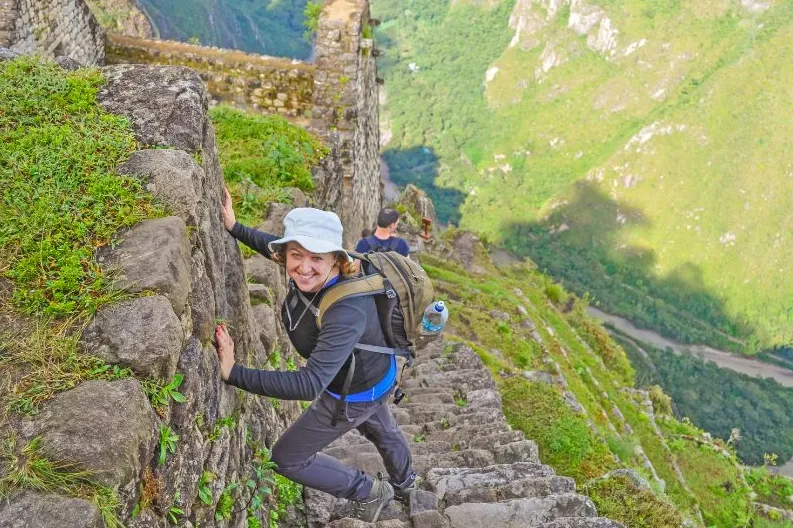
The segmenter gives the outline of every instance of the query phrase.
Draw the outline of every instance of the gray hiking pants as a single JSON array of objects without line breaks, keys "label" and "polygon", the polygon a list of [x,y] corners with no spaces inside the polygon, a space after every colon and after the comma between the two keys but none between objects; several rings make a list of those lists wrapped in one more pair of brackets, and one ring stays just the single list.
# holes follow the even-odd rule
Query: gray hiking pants
[{"label": "gray hiking pants", "polygon": [[404,483],[411,475],[411,457],[407,441],[390,411],[388,404],[391,392],[374,402],[346,403],[346,417],[340,417],[335,427],[330,424],[337,407],[337,401],[323,392],[281,436],[272,448],[272,461],[277,464],[277,472],[288,479],[335,496],[352,500],[361,500],[368,497],[373,483],[373,479],[360,470],[343,464],[337,459],[319,452],[323,448],[349,431],[355,428],[375,445],[382,457],[391,482]]}]

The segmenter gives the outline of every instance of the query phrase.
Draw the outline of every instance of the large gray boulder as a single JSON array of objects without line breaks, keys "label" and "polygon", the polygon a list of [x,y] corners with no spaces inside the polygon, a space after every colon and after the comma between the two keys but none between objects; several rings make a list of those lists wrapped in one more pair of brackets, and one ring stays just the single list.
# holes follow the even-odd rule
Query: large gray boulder
[{"label": "large gray boulder", "polygon": [[0,61],[12,60],[20,56],[20,54],[8,48],[0,47]]},{"label": "large gray boulder", "polygon": [[105,67],[102,71],[107,81],[97,98],[109,112],[124,115],[129,118],[137,139],[146,146],[165,145],[193,153],[201,150],[208,103],[208,95],[201,79],[194,71],[187,68],[138,65],[117,65]]},{"label": "large gray boulder", "polygon": [[69,498],[54,494],[47,494],[32,492],[25,492],[0,508],[0,526],[7,528],[28,528],[32,527],[41,528],[104,528],[104,523],[100,512],[96,506],[90,502],[83,499]]},{"label": "large gray boulder", "polygon": [[190,289],[191,257],[185,222],[177,216],[143,221],[121,235],[122,241],[114,248],[104,248],[100,251],[99,260],[105,270],[111,274],[115,287],[133,293],[151,290],[165,296],[170,302],[177,317],[183,313]]},{"label": "large gray boulder", "polygon": [[151,149],[134,152],[129,160],[118,167],[118,173],[139,177],[146,183],[146,189],[167,206],[178,216],[190,225],[197,225],[196,211],[203,181],[205,177],[203,169],[198,165],[190,155],[181,150],[157,149]]},{"label": "large gray boulder", "polygon": [[48,458],[72,464],[91,472],[94,479],[108,486],[119,485],[122,497],[128,500],[136,493],[136,480],[142,469],[151,460],[157,439],[155,414],[138,381],[134,379],[115,381],[94,381],[86,382],[73,389],[58,395],[47,404],[33,425],[33,434],[42,436],[41,449]]},{"label": "large gray boulder", "polygon": [[110,363],[129,367],[139,376],[168,380],[174,375],[184,339],[184,331],[169,301],[164,297],[159,295],[138,298],[120,302],[101,309],[83,333],[81,344],[85,351],[101,357]]}]

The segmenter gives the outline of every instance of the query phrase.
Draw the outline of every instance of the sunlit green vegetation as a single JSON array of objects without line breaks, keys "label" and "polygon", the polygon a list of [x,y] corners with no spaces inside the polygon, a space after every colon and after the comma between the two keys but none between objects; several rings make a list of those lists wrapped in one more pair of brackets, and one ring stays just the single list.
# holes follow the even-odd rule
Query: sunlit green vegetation
[{"label": "sunlit green vegetation", "polygon": [[[616,0],[596,1],[618,32],[614,54],[593,51],[584,38],[568,28],[569,7],[550,17],[537,2],[530,7],[542,22],[534,34],[522,36],[517,46],[508,46],[516,31],[507,25],[515,2],[373,1],[373,14],[383,21],[375,36],[385,52],[379,63],[388,97],[382,116],[394,134],[384,153],[396,183],[416,182],[429,191],[443,220],[450,220],[533,260],[580,295],[587,291],[608,310],[686,342],[703,342],[747,353],[793,343],[793,275],[785,273],[793,216],[790,212],[790,165],[786,162],[793,130],[787,96],[793,75],[789,58],[793,44],[793,10],[788,2],[777,2],[765,12],[751,13],[735,1],[655,2]],[[540,67],[553,48],[556,64],[545,73]]]},{"label": "sunlit green vegetation", "polygon": [[644,344],[640,345],[644,353],[640,352],[636,344],[626,338],[619,338],[638,372],[637,379],[639,385],[645,387],[658,383],[672,398],[678,415],[688,417],[698,426],[727,441],[735,428],[740,429],[740,438],[735,447],[740,458],[747,464],[759,465],[764,463],[764,455],[774,453],[783,461],[790,459],[793,454],[793,389],[784,387],[772,379],[754,377],[721,368],[712,362],[707,362],[689,355],[679,355]]}]

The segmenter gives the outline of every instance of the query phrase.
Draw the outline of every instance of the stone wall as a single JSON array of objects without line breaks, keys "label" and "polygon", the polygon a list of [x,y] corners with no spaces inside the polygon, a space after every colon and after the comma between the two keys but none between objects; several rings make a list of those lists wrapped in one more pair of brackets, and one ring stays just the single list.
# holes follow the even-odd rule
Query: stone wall
[{"label": "stone wall", "polygon": [[47,58],[66,56],[86,65],[98,65],[103,63],[105,54],[104,41],[104,33],[86,4],[81,0],[0,0],[0,46],[7,47],[24,54],[37,54]]},{"label": "stone wall", "polygon": [[310,118],[313,105],[314,65],[303,62],[170,41],[147,40],[110,33],[107,39],[107,63],[112,64],[152,64],[184,66],[195,70],[206,84],[212,97],[217,101],[254,109],[267,113],[278,114],[290,118]]},{"label": "stone wall", "polygon": [[370,25],[368,0],[328,0],[319,21],[316,42],[316,72],[314,80],[314,100],[312,127],[325,137],[332,150],[332,159],[315,171],[318,182],[318,194],[320,206],[334,209],[340,215],[345,227],[345,244],[353,247],[363,228],[372,228],[383,199],[379,159],[379,129],[376,66],[373,51],[372,29]]}]

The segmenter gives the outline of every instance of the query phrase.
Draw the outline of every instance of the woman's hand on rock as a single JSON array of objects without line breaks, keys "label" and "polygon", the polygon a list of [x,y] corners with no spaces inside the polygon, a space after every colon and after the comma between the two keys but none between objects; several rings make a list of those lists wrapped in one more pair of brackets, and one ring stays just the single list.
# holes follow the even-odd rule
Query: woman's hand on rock
[{"label": "woman's hand on rock", "polygon": [[235,363],[234,356],[234,343],[225,326],[226,325],[217,325],[216,328],[215,333],[217,345],[217,350],[220,363],[221,378],[226,382],[230,376],[231,371]]},{"label": "woman's hand on rock", "polygon": [[232,204],[231,196],[227,188],[224,187],[224,198],[222,206],[221,211],[224,227],[230,232],[236,223],[236,219]]}]

